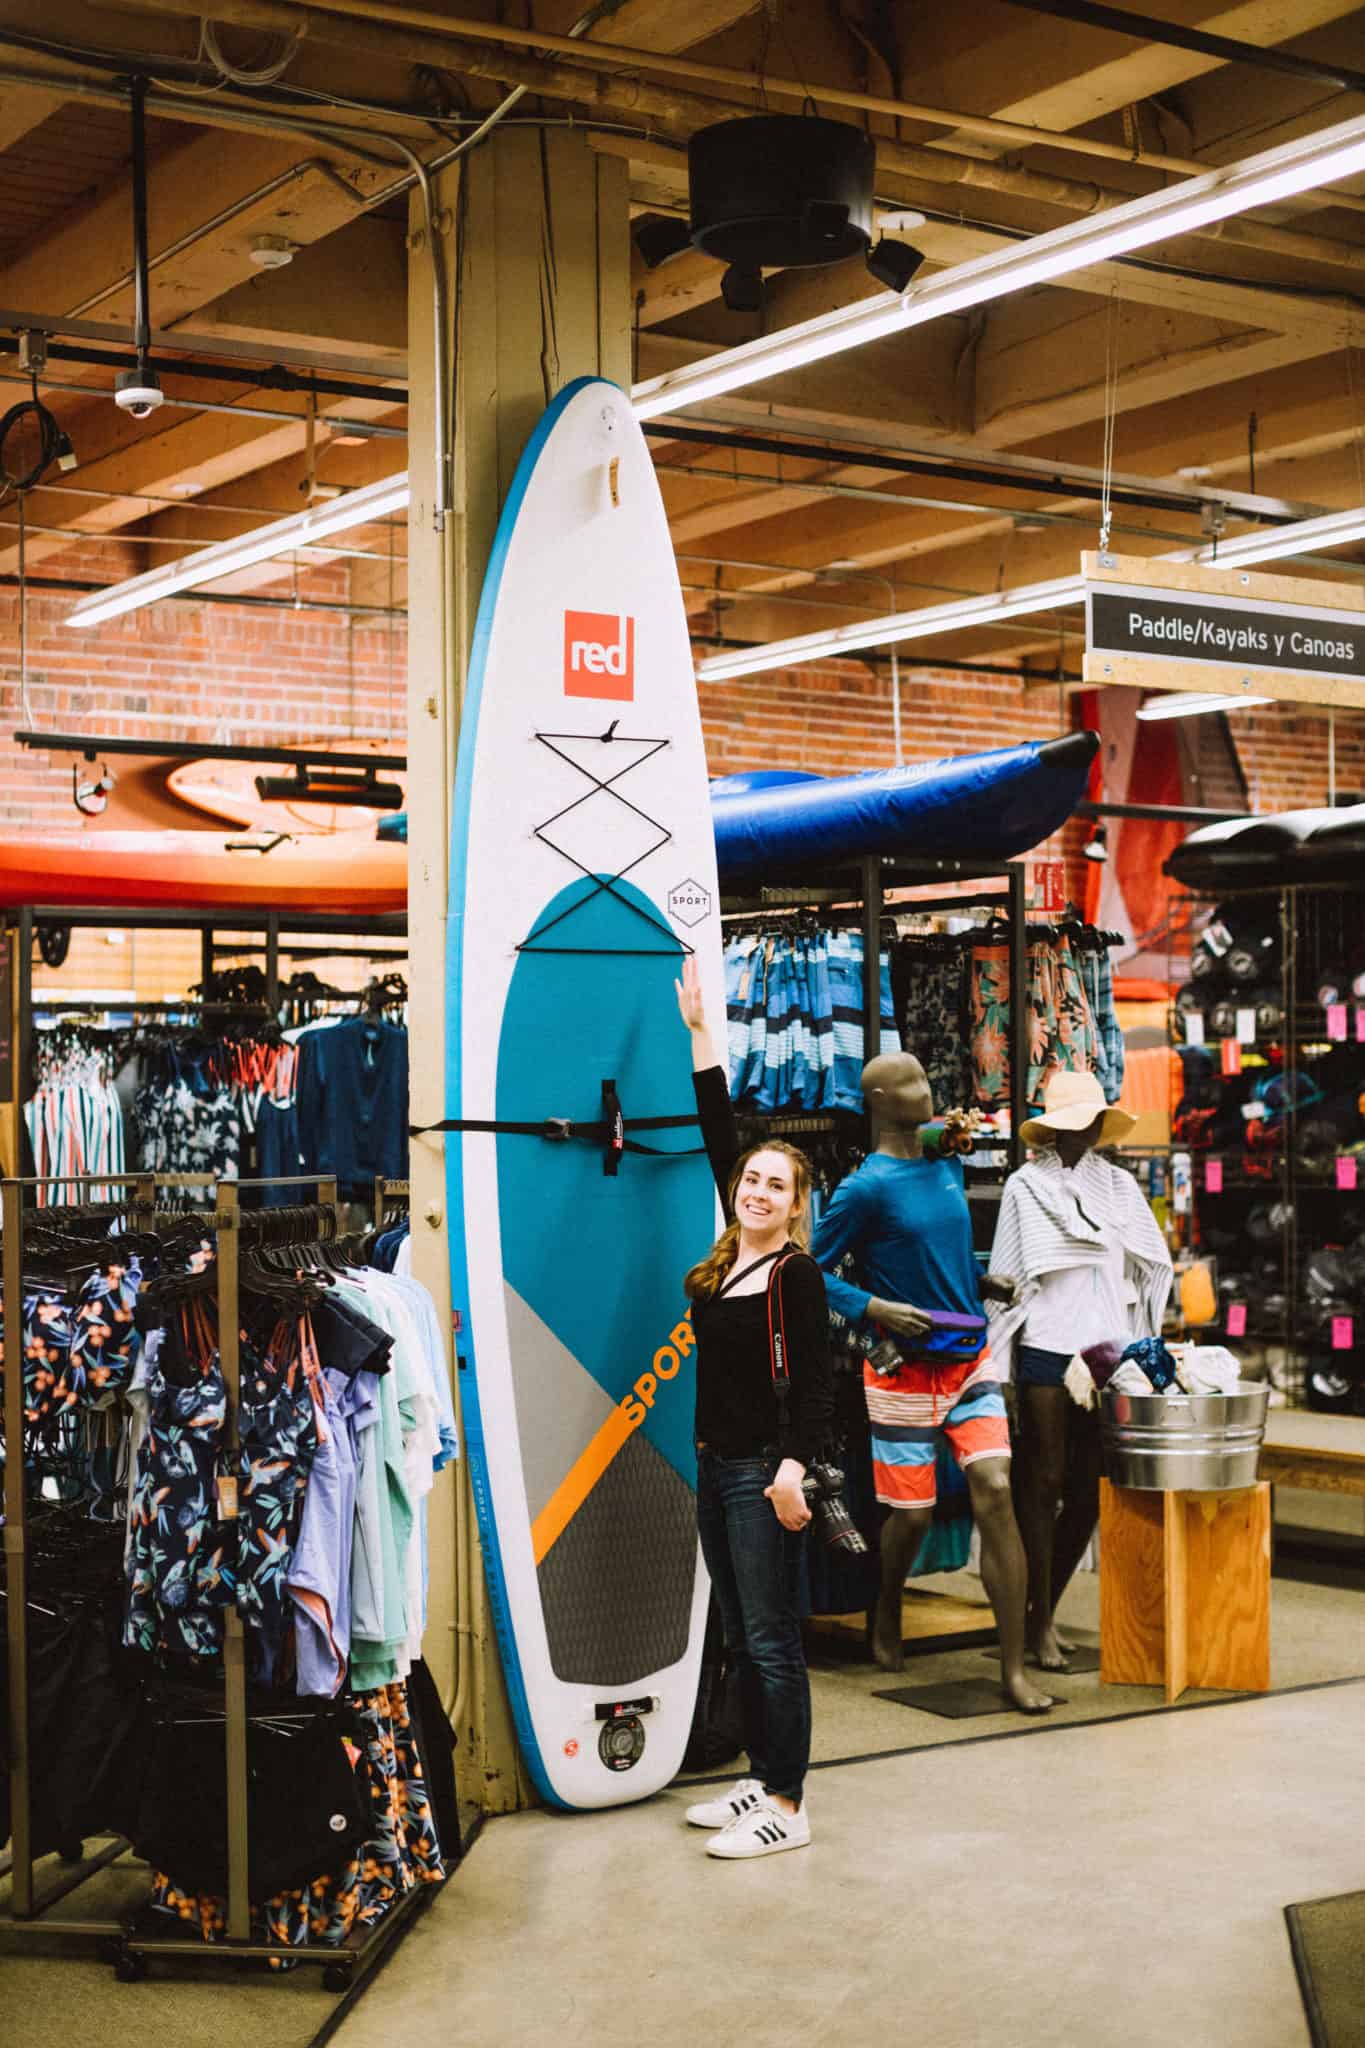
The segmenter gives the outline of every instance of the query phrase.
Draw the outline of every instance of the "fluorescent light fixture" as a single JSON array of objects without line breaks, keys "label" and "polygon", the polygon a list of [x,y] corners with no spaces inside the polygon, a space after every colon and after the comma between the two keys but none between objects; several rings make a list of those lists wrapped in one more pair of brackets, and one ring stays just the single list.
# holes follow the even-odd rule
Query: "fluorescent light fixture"
[{"label": "fluorescent light fixture", "polygon": [[643,420],[666,414],[888,335],[1054,279],[1189,232],[1211,222],[1330,184],[1365,169],[1365,118],[1357,118],[945,270],[899,295],[886,293],[637,384],[632,391],[636,415]]},{"label": "fluorescent light fixture", "polygon": [[[696,664],[700,680],[718,680],[841,655],[856,656],[860,649],[918,638],[1081,603],[1086,592],[1083,579],[1079,575],[915,610],[707,657]],[[1352,509],[1251,534],[1213,547],[1170,551],[1152,559],[1198,563],[1230,569],[1365,539],[1365,507]],[[1242,697],[1227,699],[1178,692],[1181,701],[1197,703],[1201,711],[1275,701]],[[1157,718],[1196,714],[1152,706],[1141,709],[1138,717]],[[855,568],[849,560],[830,566]],[[728,593],[737,603],[745,592]]]},{"label": "fluorescent light fixture", "polygon": [[409,501],[408,476],[403,472],[227,541],[208,547],[178,561],[168,563],[85,598],[74,607],[64,622],[70,627],[87,628],[172,595],[216,581],[262,562],[318,543],[335,534],[405,510]]},{"label": "fluorescent light fixture", "polygon": [[1365,507],[1356,507],[1275,529],[1256,531],[1200,549],[1192,558],[1200,563],[1222,569],[1232,569],[1365,540]]},{"label": "fluorescent light fixture", "polygon": [[1022,615],[1081,604],[1086,586],[1077,575],[897,614],[705,658],[696,665],[700,680],[718,680],[833,656],[855,656],[866,648],[994,623]]},{"label": "fluorescent light fixture", "polygon": [[1137,719],[1146,722],[1161,721],[1268,705],[1277,700],[1269,696],[1184,692],[1174,692],[1143,704],[1137,711]]},{"label": "fluorescent light fixture", "polygon": [[[641,421],[673,412],[888,335],[1049,281],[1193,230],[1207,223],[1327,185],[1365,169],[1365,117],[1360,117],[948,269],[898,295],[888,292],[635,385],[633,408]],[[409,489],[405,474],[281,521],[114,586],[74,606],[66,624],[87,627],[406,507]],[[1360,535],[1307,531],[1326,522],[1306,522],[1300,552]],[[1282,544],[1264,556],[1233,552],[1249,543],[1226,543],[1216,557],[1223,566],[1290,552]],[[745,667],[719,670],[704,662],[699,674],[737,673],[783,662],[746,660]],[[932,625],[882,634],[885,639],[911,638]],[[876,644],[863,634],[854,645]]]}]

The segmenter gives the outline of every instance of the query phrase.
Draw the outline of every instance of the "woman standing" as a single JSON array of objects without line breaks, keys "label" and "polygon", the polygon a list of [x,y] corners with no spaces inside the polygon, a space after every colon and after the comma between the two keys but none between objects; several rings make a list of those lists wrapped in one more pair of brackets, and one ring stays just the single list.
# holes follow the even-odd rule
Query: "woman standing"
[{"label": "woman standing", "polygon": [[1101,1084],[1093,1074],[1058,1072],[1045,1085],[1043,1114],[1022,1124],[1020,1135],[1034,1154],[1006,1183],[990,1263],[990,1276],[1016,1282],[1015,1301],[1003,1310],[989,1309],[992,1351],[1007,1360],[1013,1348],[1021,1450],[1017,1471],[1017,1509],[1028,1565],[1027,1637],[1030,1649],[1044,1670],[1066,1669],[1066,1651],[1056,1635],[1055,1606],[1092,1536],[1098,1516],[1100,1463],[1098,1418],[1076,1407],[1063,1385],[1066,1369],[1075,1353],[1095,1343],[1159,1334],[1172,1279],[1171,1255],[1134,1177],[1093,1149],[1118,1142],[1131,1131],[1136,1118],[1106,1104]]},{"label": "woman standing", "polygon": [[[717,1597],[726,1646],[739,1668],[750,1771],[728,1794],[688,1808],[688,1823],[716,1831],[707,1853],[732,1859],[756,1857],[808,1845],[811,1832],[802,1793],[810,1746],[811,1711],[798,1608],[801,1535],[811,1517],[801,1483],[829,1428],[834,1408],[824,1277],[805,1251],[811,1178],[804,1154],[778,1142],[740,1153],[727,1079],[707,1028],[697,967],[690,958],[676,987],[682,1019],[691,1036],[695,1089],[702,1132],[729,1221],[711,1251],[685,1276],[697,1349],[698,1520],[702,1551]],[[784,1398],[774,1386],[773,1331],[778,1332],[790,1385]]]}]

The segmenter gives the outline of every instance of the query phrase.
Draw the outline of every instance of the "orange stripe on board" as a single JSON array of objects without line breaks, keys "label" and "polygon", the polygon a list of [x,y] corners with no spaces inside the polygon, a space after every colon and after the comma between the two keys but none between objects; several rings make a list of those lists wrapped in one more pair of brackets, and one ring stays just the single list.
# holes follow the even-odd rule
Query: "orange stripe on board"
[{"label": "orange stripe on board", "polygon": [[532,1524],[533,1556],[538,1567],[631,1434],[635,1426],[624,1407],[618,1405],[577,1460]]}]

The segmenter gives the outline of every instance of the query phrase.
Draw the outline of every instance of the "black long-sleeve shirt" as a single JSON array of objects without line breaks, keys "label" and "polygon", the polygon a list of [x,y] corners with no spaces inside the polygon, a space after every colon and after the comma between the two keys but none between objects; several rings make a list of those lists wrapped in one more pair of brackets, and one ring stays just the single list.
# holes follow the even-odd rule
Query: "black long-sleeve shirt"
[{"label": "black long-sleeve shirt", "polygon": [[[782,1427],[772,1380],[767,1290],[694,1302],[692,1319],[697,1348],[696,1440],[723,1457],[754,1457],[775,1443],[781,1455],[809,1466],[829,1434],[835,1408],[824,1275],[808,1254],[795,1254],[784,1259],[780,1279],[789,1388],[786,1427]],[[724,1070],[718,1066],[693,1075],[703,1140],[724,1203],[730,1176],[741,1149]]]}]

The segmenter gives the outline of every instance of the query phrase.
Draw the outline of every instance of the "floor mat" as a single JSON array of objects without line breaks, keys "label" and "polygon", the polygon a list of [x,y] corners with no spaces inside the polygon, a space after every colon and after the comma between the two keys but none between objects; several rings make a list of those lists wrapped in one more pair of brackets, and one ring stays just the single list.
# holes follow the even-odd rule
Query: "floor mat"
[{"label": "floor mat", "polygon": [[1296,1904],[1284,1908],[1292,1954],[1314,2048],[1365,2048],[1365,1890]]},{"label": "floor mat", "polygon": [[[923,1686],[911,1686],[876,1690],[875,1697],[953,1720],[975,1718],[986,1715],[996,1716],[1010,1709],[1002,1700],[1000,1685],[985,1680],[968,1679]],[[1054,1704],[1059,1703],[1056,1696],[1051,1696]]]}]

